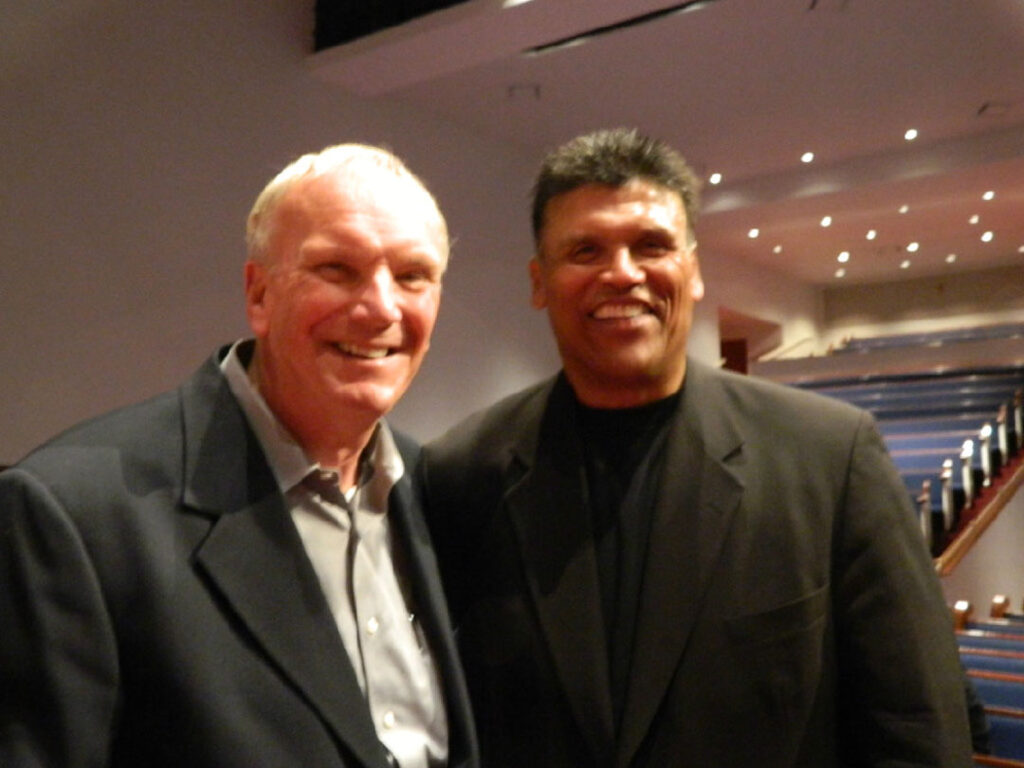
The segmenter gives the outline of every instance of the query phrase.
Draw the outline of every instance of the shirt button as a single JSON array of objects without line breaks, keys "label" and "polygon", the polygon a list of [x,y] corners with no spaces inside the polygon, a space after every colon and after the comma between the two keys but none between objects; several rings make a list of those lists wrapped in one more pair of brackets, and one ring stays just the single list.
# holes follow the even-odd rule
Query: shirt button
[{"label": "shirt button", "polygon": [[386,729],[392,729],[396,724],[396,719],[395,715],[392,711],[388,711],[384,713],[382,720],[383,724]]},{"label": "shirt button", "polygon": [[380,621],[375,617],[370,617],[366,623],[366,630],[369,635],[375,635],[378,631],[380,627]]}]

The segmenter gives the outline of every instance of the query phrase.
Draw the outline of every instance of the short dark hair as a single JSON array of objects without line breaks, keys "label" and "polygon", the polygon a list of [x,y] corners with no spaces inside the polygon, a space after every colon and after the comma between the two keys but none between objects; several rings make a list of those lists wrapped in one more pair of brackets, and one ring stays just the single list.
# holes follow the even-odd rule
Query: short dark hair
[{"label": "short dark hair", "polygon": [[598,131],[576,137],[549,153],[542,163],[532,194],[532,226],[535,243],[539,243],[547,207],[552,199],[584,185],[595,184],[619,187],[637,179],[653,182],[677,193],[682,201],[687,220],[689,241],[695,242],[694,227],[699,207],[700,180],[679,152],[662,141],[643,135],[633,128],[617,128]]}]

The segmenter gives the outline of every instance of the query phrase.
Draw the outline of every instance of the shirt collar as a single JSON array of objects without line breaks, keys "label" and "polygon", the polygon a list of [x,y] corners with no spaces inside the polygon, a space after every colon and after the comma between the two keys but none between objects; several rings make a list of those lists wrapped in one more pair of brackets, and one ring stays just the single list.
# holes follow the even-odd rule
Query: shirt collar
[{"label": "shirt collar", "polygon": [[[302,447],[272,412],[248,376],[241,356],[249,357],[251,341],[242,340],[233,344],[219,366],[229,386],[243,411],[261,446],[281,492],[285,493],[303,480],[310,472],[321,469],[319,464],[310,460]],[[388,425],[382,418],[377,424],[374,436],[368,445],[371,452],[360,461],[365,462],[369,471],[359,473],[360,483],[366,478],[378,477],[385,481],[388,490],[404,475],[404,464]]]}]

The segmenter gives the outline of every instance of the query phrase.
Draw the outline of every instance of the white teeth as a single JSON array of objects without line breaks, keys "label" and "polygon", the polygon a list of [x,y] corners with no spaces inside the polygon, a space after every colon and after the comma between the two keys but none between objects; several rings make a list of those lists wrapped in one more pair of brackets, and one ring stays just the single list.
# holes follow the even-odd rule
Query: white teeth
[{"label": "white teeth", "polygon": [[389,350],[386,348],[365,348],[354,345],[341,343],[333,345],[342,352],[349,355],[371,359],[378,359],[386,356]]},{"label": "white teeth", "polygon": [[607,304],[599,307],[594,311],[593,316],[597,319],[624,318],[630,318],[638,316],[645,313],[645,309],[642,305],[634,304],[621,305],[619,304]]}]

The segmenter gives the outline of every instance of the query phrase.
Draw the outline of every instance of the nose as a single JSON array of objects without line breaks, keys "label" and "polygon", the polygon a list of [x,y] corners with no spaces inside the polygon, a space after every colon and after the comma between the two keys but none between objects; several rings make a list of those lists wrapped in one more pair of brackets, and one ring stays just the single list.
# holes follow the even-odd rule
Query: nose
[{"label": "nose", "polygon": [[398,286],[390,270],[384,267],[374,270],[365,282],[359,295],[354,312],[355,316],[361,315],[366,319],[386,325],[392,324],[401,320],[401,313],[398,300]]},{"label": "nose", "polygon": [[613,252],[603,275],[606,282],[616,285],[622,285],[629,286],[643,283],[645,274],[643,270],[638,264],[629,248],[621,247]]}]

